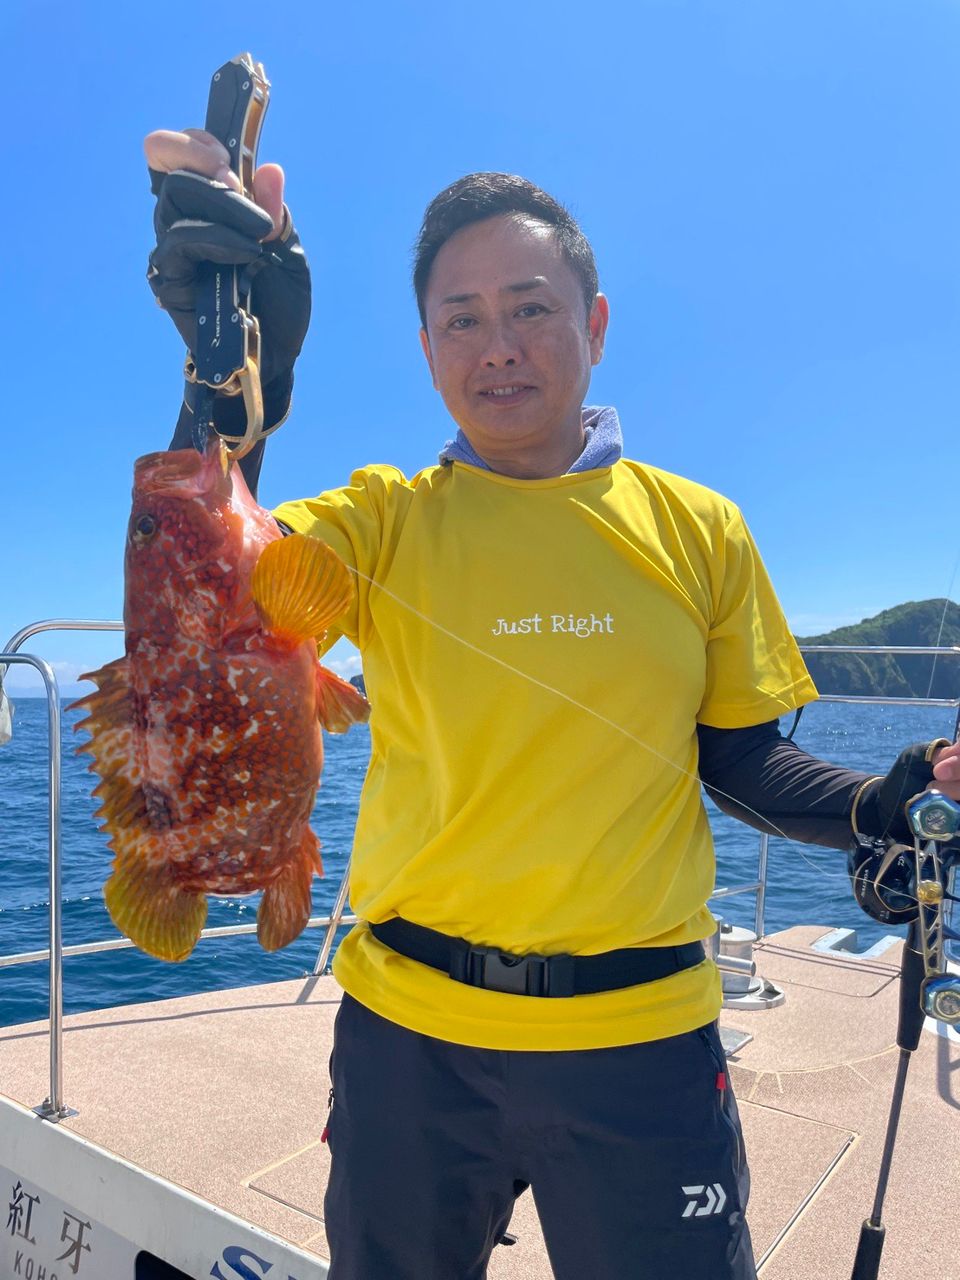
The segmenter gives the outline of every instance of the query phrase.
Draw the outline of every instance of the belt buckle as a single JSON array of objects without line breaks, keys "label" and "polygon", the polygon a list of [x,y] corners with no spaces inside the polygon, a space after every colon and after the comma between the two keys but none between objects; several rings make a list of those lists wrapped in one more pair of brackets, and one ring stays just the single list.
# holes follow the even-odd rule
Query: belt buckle
[{"label": "belt buckle", "polygon": [[540,997],[573,995],[573,956],[514,955],[492,947],[471,946],[451,956],[450,976],[469,985],[503,993]]}]

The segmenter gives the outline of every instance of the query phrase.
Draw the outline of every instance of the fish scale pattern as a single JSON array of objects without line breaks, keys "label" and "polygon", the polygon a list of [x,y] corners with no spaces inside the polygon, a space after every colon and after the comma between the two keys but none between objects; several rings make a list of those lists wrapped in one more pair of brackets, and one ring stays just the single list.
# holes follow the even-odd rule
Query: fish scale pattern
[{"label": "fish scale pattern", "polygon": [[329,705],[340,728],[367,717],[366,700],[317,662],[316,640],[349,602],[353,584],[345,567],[322,542],[297,535],[283,540],[274,521],[250,499],[238,469],[225,466],[216,446],[204,457],[192,451],[150,455],[137,463],[126,559],[126,655],[90,676],[98,690],[80,701],[89,714],[77,726],[91,735],[81,749],[92,754],[102,823],[116,861],[103,893],[115,924],[142,948],[167,960],[185,959],[204,924],[207,893],[232,894],[265,890],[258,914],[258,937],[267,950],[284,946],[300,933],[310,915],[312,875],[322,870],[319,841],[309,826],[323,761],[321,723],[330,726]]}]

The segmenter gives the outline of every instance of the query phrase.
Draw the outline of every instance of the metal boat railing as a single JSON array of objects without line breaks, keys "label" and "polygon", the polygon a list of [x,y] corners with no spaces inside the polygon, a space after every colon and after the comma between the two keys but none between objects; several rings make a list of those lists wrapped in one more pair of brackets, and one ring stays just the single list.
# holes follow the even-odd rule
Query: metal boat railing
[{"label": "metal boat railing", "polygon": [[[62,1054],[62,970],[64,958],[132,948],[134,944],[129,939],[119,938],[64,947],[62,943],[61,752],[62,720],[58,680],[50,664],[34,655],[18,652],[31,636],[47,631],[123,631],[123,623],[119,621],[54,619],[33,623],[14,634],[0,654],[0,680],[7,665],[31,665],[40,675],[45,687],[48,711],[48,857],[50,890],[49,949],[0,956],[0,968],[49,961],[49,1032],[50,1040],[48,1096],[34,1110],[45,1119],[58,1120],[75,1113],[63,1103]],[[356,922],[358,918],[345,912],[347,892],[345,876],[339,892],[335,912],[327,916],[310,917],[305,928],[324,928],[325,934],[313,972],[321,972],[332,948],[338,928]],[[223,937],[256,932],[256,923],[203,929],[199,938]]]},{"label": "metal boat railing", "polygon": [[[0,681],[7,665],[28,664],[39,672],[45,687],[48,710],[49,767],[48,778],[48,850],[50,894],[49,949],[0,956],[0,968],[45,961],[50,963],[49,996],[50,1072],[48,1097],[34,1110],[43,1117],[55,1121],[75,1113],[64,1105],[62,1091],[62,958],[131,948],[135,944],[124,938],[67,946],[62,945],[61,865],[61,711],[58,681],[50,664],[35,655],[19,653],[21,647],[32,635],[55,630],[88,631],[123,631],[122,621],[53,619],[34,623],[16,632],[0,654]],[[334,907],[329,916],[311,917],[305,928],[323,928],[324,935],[312,973],[324,973],[340,926],[356,924],[357,917],[346,912],[349,884],[349,862],[338,890]],[[714,889],[711,902],[751,892],[756,894],[755,935],[763,938],[769,838],[764,832],[759,839],[757,881]],[[817,646],[801,646],[802,653],[847,653],[949,657],[960,657],[960,646],[932,647],[872,646]],[[822,702],[867,703],[895,706],[923,706],[957,709],[957,727],[960,731],[960,699],[883,698],[867,696],[824,695]],[[254,923],[204,929],[200,939],[255,933]],[[744,973],[751,964],[731,957],[717,957],[720,967],[736,973]]]}]

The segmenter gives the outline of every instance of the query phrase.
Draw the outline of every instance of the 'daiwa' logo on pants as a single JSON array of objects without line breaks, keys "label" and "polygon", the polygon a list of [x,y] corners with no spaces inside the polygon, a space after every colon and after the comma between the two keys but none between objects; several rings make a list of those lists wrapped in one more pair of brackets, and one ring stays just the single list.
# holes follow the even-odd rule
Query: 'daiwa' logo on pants
[{"label": "'daiwa' logo on pants", "polygon": [[727,1201],[727,1196],[719,1182],[711,1186],[695,1185],[682,1187],[683,1194],[690,1197],[682,1214],[682,1218],[713,1216],[721,1213]]}]

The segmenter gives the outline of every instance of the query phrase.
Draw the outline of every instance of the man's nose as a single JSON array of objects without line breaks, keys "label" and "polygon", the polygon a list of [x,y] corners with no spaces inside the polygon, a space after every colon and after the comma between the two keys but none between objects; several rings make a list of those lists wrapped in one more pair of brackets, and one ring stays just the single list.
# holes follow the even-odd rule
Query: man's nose
[{"label": "man's nose", "polygon": [[515,332],[510,325],[503,324],[490,326],[487,336],[487,341],[483,355],[483,363],[486,368],[507,368],[515,366],[521,362],[520,345]]}]

